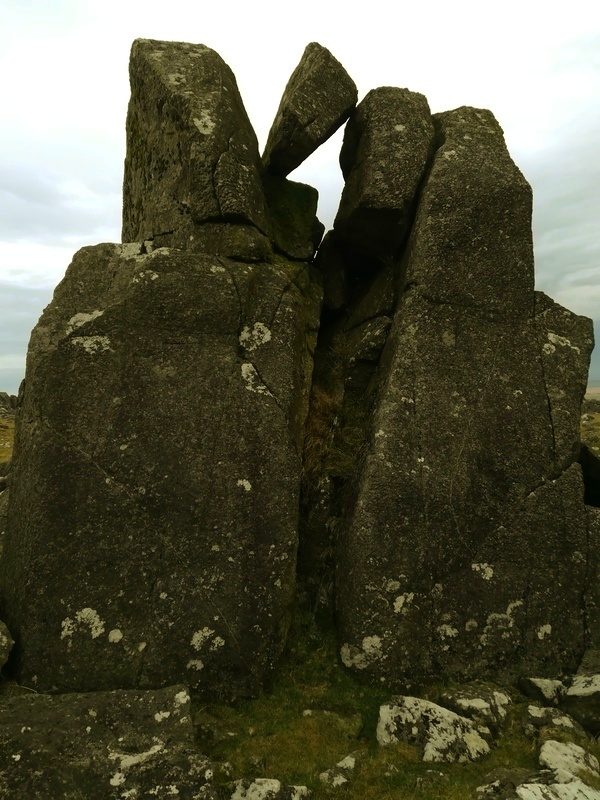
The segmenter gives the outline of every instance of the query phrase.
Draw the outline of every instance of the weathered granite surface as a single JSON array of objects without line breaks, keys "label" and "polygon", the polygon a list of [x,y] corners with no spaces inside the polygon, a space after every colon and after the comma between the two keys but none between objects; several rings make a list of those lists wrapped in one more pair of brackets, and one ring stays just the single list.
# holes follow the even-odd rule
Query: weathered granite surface
[{"label": "weathered granite surface", "polygon": [[313,41],[306,48],[284,91],[277,113],[269,134],[262,160],[266,170],[275,175],[285,176],[298,166],[346,121],[357,101],[357,90],[354,82],[343,67],[326,48]]},{"label": "weathered granite surface", "polygon": [[76,800],[122,800],[126,798],[176,797],[181,800],[217,800],[212,780],[212,764],[196,748],[190,714],[190,696],[185,687],[180,685],[149,692],[124,691],[69,694],[54,697],[34,694],[2,698],[0,705],[0,735],[3,745],[0,751],[0,796],[7,799],[44,798]]},{"label": "weathered granite surface", "polygon": [[150,255],[140,254],[140,245],[108,245],[81,249],[32,334],[14,465],[7,539],[2,564],[2,599],[6,620],[19,645],[19,681],[43,691],[93,691],[117,688],[160,687],[178,680],[201,692],[226,697],[257,692],[283,649],[294,592],[300,458],[320,300],[307,264],[286,262],[251,265],[211,256],[158,249]]},{"label": "weathered granite surface", "polygon": [[582,401],[593,338],[590,322],[534,294],[530,188],[508,155],[500,128],[489,112],[463,108],[435,117],[440,144],[423,187],[406,254],[397,271],[402,288],[369,397],[366,444],[359,453],[337,549],[337,603],[342,659],[349,668],[387,682],[454,675],[462,678],[525,669],[547,677],[575,667],[585,646],[587,619],[580,595],[588,579],[587,525],[578,455],[577,409]]}]

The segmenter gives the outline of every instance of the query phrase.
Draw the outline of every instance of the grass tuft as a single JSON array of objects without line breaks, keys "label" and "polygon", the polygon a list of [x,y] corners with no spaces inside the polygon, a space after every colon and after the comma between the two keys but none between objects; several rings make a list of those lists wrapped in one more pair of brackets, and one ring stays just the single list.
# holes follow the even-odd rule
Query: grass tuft
[{"label": "grass tuft", "polygon": [[10,460],[12,456],[13,446],[15,421],[11,418],[0,418],[0,462],[4,462]]}]

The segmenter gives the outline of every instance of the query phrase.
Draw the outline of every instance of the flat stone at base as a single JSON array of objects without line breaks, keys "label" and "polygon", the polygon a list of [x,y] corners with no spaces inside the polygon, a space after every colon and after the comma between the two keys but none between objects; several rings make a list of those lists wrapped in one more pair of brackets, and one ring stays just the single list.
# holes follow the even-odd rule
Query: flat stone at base
[{"label": "flat stone at base", "polygon": [[211,762],[196,750],[190,714],[190,699],[186,686],[176,685],[157,691],[122,691],[52,696],[35,694],[2,698],[0,705],[0,797],[13,799],[38,798],[80,800],[120,800],[124,798],[176,797],[180,800],[215,800]]}]

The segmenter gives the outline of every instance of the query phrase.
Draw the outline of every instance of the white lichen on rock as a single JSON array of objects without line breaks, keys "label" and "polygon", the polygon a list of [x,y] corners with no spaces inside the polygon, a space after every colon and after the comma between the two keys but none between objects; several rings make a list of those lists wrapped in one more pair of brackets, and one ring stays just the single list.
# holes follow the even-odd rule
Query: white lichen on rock
[{"label": "white lichen on rock", "polygon": [[112,351],[110,339],[106,336],[96,335],[94,336],[74,337],[70,340],[72,344],[83,347],[88,353],[93,354],[100,351]]},{"label": "white lichen on rock", "polygon": [[340,654],[342,661],[346,667],[354,667],[360,669],[364,669],[368,667],[370,663],[381,658],[383,654],[382,649],[382,640],[378,635],[364,637],[360,648],[347,643],[343,644],[340,650]]},{"label": "white lichen on rock", "polygon": [[69,319],[66,329],[66,334],[69,335],[72,331],[93,320],[103,315],[105,311],[101,310],[95,310],[89,313],[81,312],[76,314]]},{"label": "white lichen on rock", "polygon": [[247,351],[253,351],[258,347],[265,344],[271,340],[272,336],[271,332],[267,326],[261,322],[255,322],[251,330],[247,325],[243,328],[239,336],[239,342]]},{"label": "white lichen on rock", "polygon": [[74,619],[68,617],[63,620],[61,624],[61,639],[70,638],[80,627],[84,626],[88,628],[92,638],[94,639],[100,636],[105,630],[105,623],[99,616],[95,609],[87,607],[76,612]]},{"label": "white lichen on rock", "polygon": [[272,397],[272,395],[268,388],[262,382],[253,364],[244,361],[241,366],[241,374],[245,384],[245,388],[249,391],[258,394],[266,395]]}]

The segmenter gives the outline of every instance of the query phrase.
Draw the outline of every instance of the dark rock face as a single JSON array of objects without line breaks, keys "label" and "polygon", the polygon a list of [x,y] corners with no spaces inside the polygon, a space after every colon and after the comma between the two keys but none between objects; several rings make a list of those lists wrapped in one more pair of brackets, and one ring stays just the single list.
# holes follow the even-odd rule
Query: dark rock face
[{"label": "dark rock face", "polygon": [[342,640],[342,659],[348,667],[387,681],[451,674],[464,677],[537,666],[546,676],[568,665],[572,669],[584,647],[585,613],[579,598],[586,580],[587,530],[580,468],[577,464],[579,409],[584,390],[592,338],[591,323],[540,297],[534,303],[530,189],[507,153],[500,128],[489,112],[460,109],[436,117],[441,142],[422,192],[406,255],[403,289],[376,376],[366,444],[361,455],[346,523],[342,525],[337,553],[337,600]]},{"label": "dark rock face", "polygon": [[125,166],[123,209],[123,242],[154,240],[157,246],[193,247],[196,225],[219,220],[250,224],[264,234],[268,234],[268,218],[259,167],[258,145],[238,91],[234,75],[218,54],[206,46],[138,39],[133,45],[130,64],[131,96],[127,121],[127,155]]},{"label": "dark rock face", "polygon": [[19,680],[42,691],[74,691],[163,686],[177,679],[200,691],[228,696],[256,692],[276,661],[284,643],[293,592],[297,542],[298,478],[319,300],[306,265],[288,262],[248,265],[212,256],[163,250],[140,256],[140,245],[101,245],[79,251],[32,336],[9,516],[9,533],[3,559],[6,619],[19,641]]},{"label": "dark rock face", "polygon": [[336,237],[350,254],[359,254],[364,264],[365,257],[379,259],[396,255],[408,232],[414,213],[416,194],[434,145],[434,130],[427,100],[423,95],[394,87],[381,87],[368,93],[355,110],[346,128],[340,159],[345,184],[334,226]]},{"label": "dark rock face", "polygon": [[7,798],[67,798],[74,800],[104,799],[109,800],[127,797],[176,797],[182,800],[216,800],[210,761],[196,750],[190,715],[190,696],[184,686],[174,686],[159,691],[149,692],[124,691],[88,694],[69,694],[57,697],[32,695],[4,698],[0,706],[0,733],[3,745],[0,757],[0,796]]},{"label": "dark rock face", "polygon": [[284,91],[278,111],[269,134],[263,157],[263,164],[270,173],[284,177],[297,167],[346,121],[357,100],[356,86],[343,67],[326,48],[313,41],[307,46]]},{"label": "dark rock face", "polygon": [[[133,243],[85,248],[78,253],[31,337],[25,388],[20,394],[7,523],[2,520],[8,492],[0,494],[0,531],[7,531],[0,571],[0,612],[15,642],[10,668],[23,684],[48,692],[159,688],[181,681],[205,698],[230,699],[260,692],[283,650],[293,602],[336,623],[342,663],[364,677],[393,687],[433,679],[535,675],[532,684],[575,670],[585,649],[600,646],[600,512],[584,505],[579,420],[592,342],[592,325],[534,290],[530,187],[508,154],[500,127],[489,111],[464,107],[432,117],[423,95],[385,86],[371,91],[354,111],[357,88],[328,50],[311,43],[288,83],[262,160],[232,72],[216,53],[203,45],[137,40],[132,49],[122,236]],[[285,176],[350,116],[340,160],[346,183],[334,228],[321,243],[316,191]],[[444,701],[460,712],[489,708],[486,724],[495,730],[503,713],[494,690],[475,696],[473,686]],[[475,723],[442,710],[441,723],[467,735],[466,748],[439,757],[465,759]],[[383,738],[404,724],[401,704],[389,705]],[[252,784],[241,781],[236,790],[249,795]]]}]

